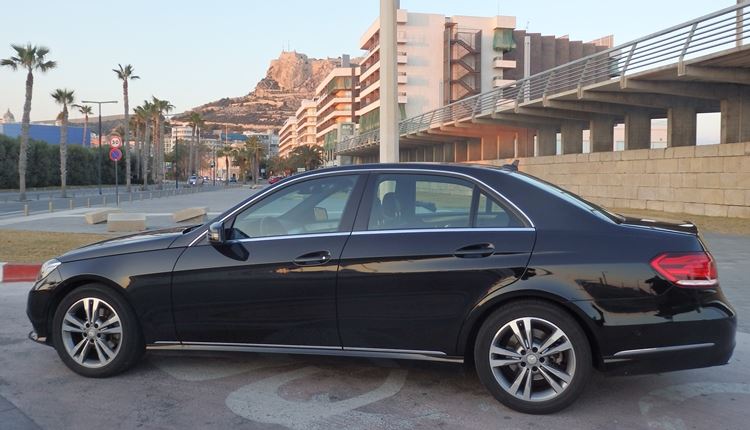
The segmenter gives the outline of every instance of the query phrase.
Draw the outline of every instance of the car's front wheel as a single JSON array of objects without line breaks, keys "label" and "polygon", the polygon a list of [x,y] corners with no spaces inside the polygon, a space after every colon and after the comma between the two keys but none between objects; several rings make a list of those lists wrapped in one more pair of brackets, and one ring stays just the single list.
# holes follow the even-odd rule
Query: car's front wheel
[{"label": "car's front wheel", "polygon": [[54,315],[52,335],[54,345],[63,362],[75,372],[88,377],[105,377],[114,375],[127,369],[140,357],[144,350],[144,345],[136,319],[131,309],[122,297],[103,286],[92,284],[74,290],[61,300]]},{"label": "car's front wheel", "polygon": [[564,311],[553,305],[542,301],[523,300],[501,307],[487,318],[477,334],[474,355],[477,372],[482,382],[495,398],[507,406],[524,413],[541,414],[556,412],[570,405],[581,393],[591,375],[591,351],[586,335],[576,321]]}]

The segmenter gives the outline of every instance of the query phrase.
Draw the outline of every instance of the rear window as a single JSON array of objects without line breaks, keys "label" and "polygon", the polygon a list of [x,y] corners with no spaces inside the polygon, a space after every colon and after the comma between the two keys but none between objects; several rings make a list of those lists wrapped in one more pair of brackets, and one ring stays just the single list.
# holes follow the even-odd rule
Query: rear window
[{"label": "rear window", "polygon": [[623,222],[625,218],[600,206],[588,201],[581,197],[544,180],[531,176],[521,172],[514,172],[513,174],[520,179],[547,192],[556,195],[570,203],[582,209],[609,220],[618,223]]}]

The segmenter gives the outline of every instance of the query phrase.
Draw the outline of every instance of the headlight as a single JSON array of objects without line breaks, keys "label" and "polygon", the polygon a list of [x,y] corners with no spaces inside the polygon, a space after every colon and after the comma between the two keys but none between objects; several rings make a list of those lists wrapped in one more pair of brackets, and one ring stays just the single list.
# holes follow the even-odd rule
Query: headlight
[{"label": "headlight", "polygon": [[37,277],[37,282],[45,278],[55,269],[62,263],[56,259],[51,259],[42,264],[41,268]]}]

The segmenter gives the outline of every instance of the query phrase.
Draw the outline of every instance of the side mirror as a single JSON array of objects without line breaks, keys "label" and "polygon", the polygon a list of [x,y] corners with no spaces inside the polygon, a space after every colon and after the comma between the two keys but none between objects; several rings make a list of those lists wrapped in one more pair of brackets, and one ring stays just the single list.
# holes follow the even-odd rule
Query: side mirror
[{"label": "side mirror", "polygon": [[210,244],[216,245],[225,243],[225,232],[223,223],[219,222],[215,222],[210,224],[206,234],[208,240]]}]

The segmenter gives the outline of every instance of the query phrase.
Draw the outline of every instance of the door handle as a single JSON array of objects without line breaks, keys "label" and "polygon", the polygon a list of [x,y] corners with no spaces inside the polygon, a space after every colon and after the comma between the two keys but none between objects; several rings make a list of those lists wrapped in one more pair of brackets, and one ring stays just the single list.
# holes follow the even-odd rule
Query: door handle
[{"label": "door handle", "polygon": [[480,243],[466,246],[456,250],[453,255],[460,258],[480,258],[487,257],[493,254],[495,250],[495,246],[491,243]]},{"label": "door handle", "polygon": [[302,255],[294,259],[293,263],[299,266],[311,266],[322,265],[326,263],[331,260],[331,255],[329,251],[319,251]]}]

